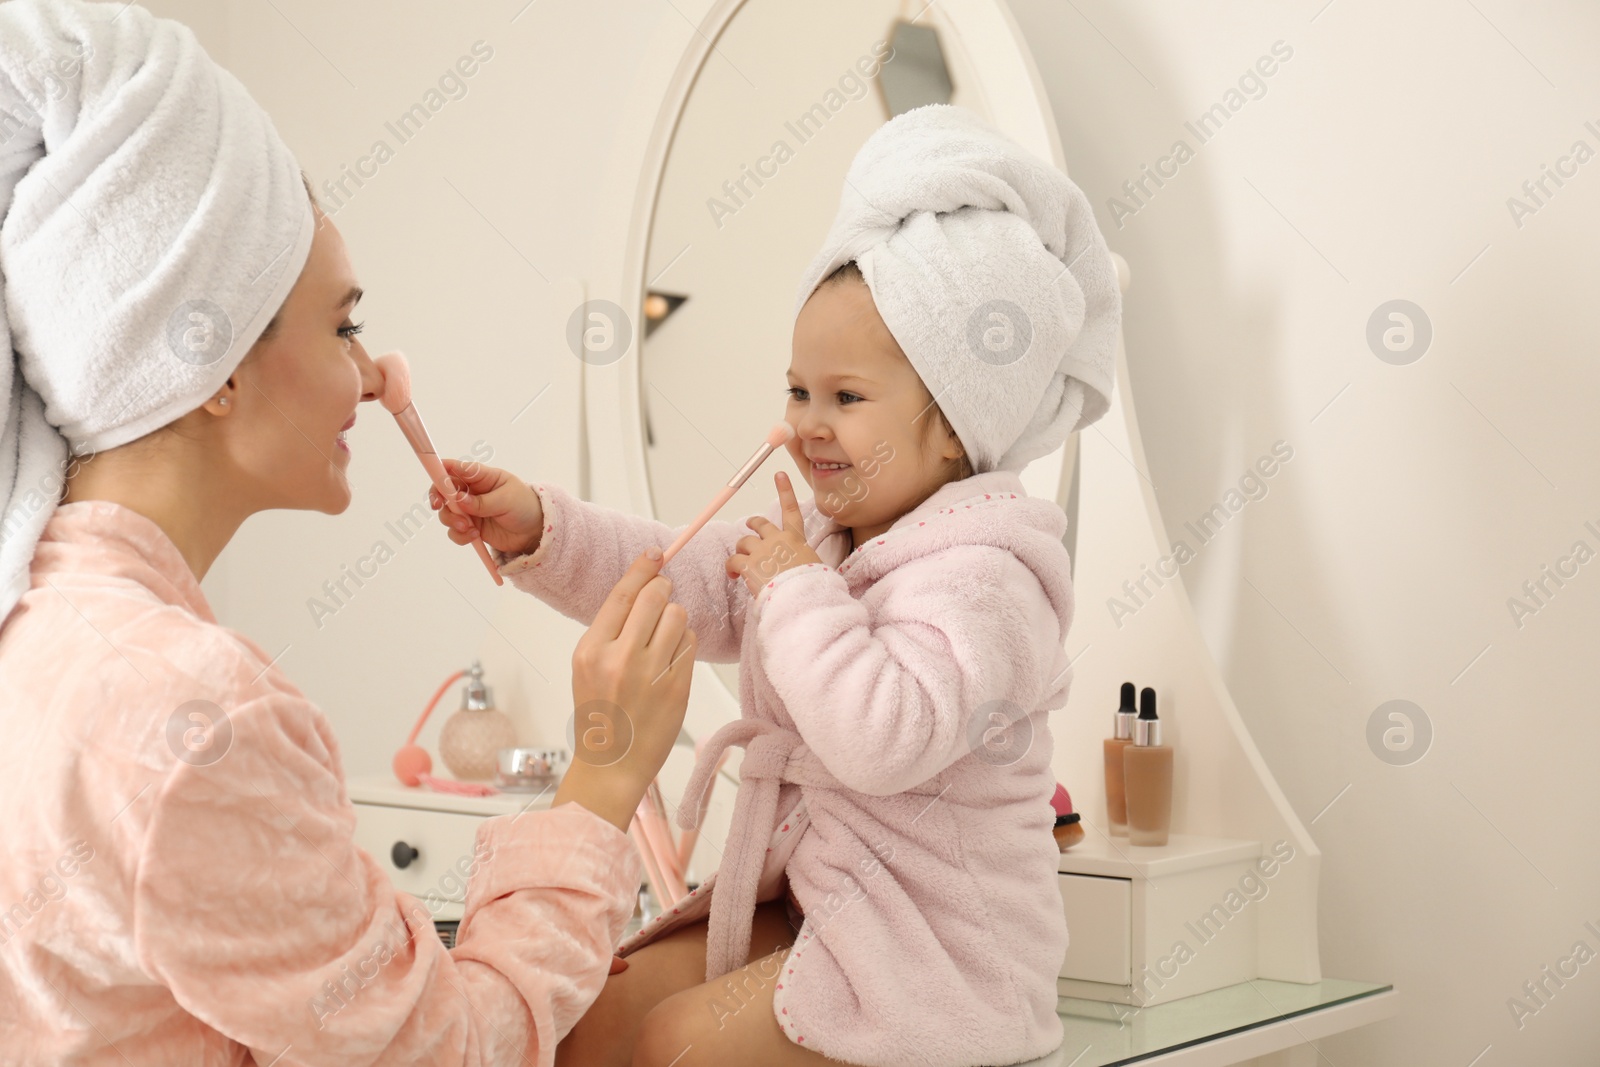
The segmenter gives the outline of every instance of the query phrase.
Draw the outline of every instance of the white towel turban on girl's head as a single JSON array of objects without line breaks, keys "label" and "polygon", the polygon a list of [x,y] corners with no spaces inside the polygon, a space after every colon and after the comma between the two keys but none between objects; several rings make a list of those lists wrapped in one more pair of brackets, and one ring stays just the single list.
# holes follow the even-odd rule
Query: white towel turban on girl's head
[{"label": "white towel turban on girl's head", "polygon": [[842,264],[856,259],[881,317],[944,412],[976,471],[1018,470],[1106,412],[1113,389],[1115,348],[1121,316],[1121,294],[1113,262],[1085,195],[1064,173],[1036,158],[967,109],[930,104],[897,116],[868,137],[849,168],[837,218],[800,285],[796,316],[821,280]]},{"label": "white towel turban on girl's head", "polygon": [[0,7],[0,344],[0,622],[29,585],[29,566],[42,530],[56,506],[70,454],[102,451],[135,439],[198,407],[225,383],[285,299],[307,259],[316,224],[298,165],[267,117],[239,82],[212,62],[188,28],[134,5],[63,0],[9,0]]}]

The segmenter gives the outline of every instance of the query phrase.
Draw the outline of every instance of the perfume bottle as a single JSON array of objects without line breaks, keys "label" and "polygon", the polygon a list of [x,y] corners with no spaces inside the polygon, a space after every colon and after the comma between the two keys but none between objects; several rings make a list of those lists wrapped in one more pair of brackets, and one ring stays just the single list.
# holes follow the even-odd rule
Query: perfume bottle
[{"label": "perfume bottle", "polygon": [[484,684],[482,666],[476,660],[468,670],[461,706],[444,724],[439,739],[440,756],[456,779],[467,781],[487,781],[496,775],[498,750],[517,746],[515,729],[508,717],[494,707],[490,688]]}]

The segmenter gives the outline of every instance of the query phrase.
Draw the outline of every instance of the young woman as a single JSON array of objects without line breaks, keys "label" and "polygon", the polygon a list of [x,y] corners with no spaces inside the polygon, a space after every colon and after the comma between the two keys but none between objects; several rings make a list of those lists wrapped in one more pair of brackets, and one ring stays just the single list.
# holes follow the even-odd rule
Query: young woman
[{"label": "young woman", "polygon": [[609,701],[632,719],[632,749],[609,767],[576,759],[547,811],[487,820],[477,837],[459,943],[447,952],[419,902],[393,888],[381,868],[355,845],[338,744],[327,720],[249,638],[217,623],[199,582],[246,517],[268,508],[343,512],[351,497],[343,432],[383,384],[348,315],[362,293],[338,229],[315,206],[292,157],[244,89],[210,62],[187,29],[133,6],[17,0],[0,6],[0,85],[22,87],[28,101],[1,100],[23,121],[0,146],[0,258],[9,358],[0,363],[0,864],[0,1044],[6,1064],[551,1064],[557,1043],[600,992],[641,877],[625,827],[681,729],[696,641],[655,560],[641,554],[616,585],[573,655],[574,701]]}]

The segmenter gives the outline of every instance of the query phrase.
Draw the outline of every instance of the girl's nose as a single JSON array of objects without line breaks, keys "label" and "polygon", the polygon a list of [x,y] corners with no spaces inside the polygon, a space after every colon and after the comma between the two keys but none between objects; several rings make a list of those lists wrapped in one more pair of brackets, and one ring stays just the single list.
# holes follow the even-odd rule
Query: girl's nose
[{"label": "girl's nose", "polygon": [[814,413],[814,409],[808,409],[795,424],[797,438],[804,439],[827,436],[827,426],[824,420],[820,418]]}]

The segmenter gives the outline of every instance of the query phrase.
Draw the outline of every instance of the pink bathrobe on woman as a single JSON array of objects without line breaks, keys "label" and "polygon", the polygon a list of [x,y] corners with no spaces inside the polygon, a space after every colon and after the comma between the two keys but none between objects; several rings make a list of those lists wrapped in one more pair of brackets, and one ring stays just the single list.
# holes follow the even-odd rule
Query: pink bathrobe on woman
[{"label": "pink bathrobe on woman", "polygon": [[[850,532],[803,502],[807,539],[824,562],[785,569],[752,597],[744,580],[727,578],[725,563],[748,530],[742,523],[710,522],[666,568],[706,661],[739,661],[742,717],[716,733],[700,758],[682,808],[695,810],[699,791],[726,744],[747,745],[729,840],[716,876],[621,948],[624,953],[709,911],[707,981],[746,963],[754,902],[778,895],[771,851],[777,848],[806,920],[774,990],[774,1016],[791,1040],[843,1061],[871,1066],[1011,1064],[1044,1055],[1063,1040],[1055,987],[1068,937],[1057,882],[1047,712],[1065,705],[1071,675],[1063,645],[1073,609],[1064,514],[1053,502],[1028,498],[1014,472],[994,471],[945,485],[879,536],[848,555]],[[670,545],[675,531],[661,523],[583,502],[555,485],[536,485],[547,519],[538,550],[505,563],[503,574],[569,616],[587,624],[630,562],[650,544]],[[776,503],[766,517],[782,522]]]},{"label": "pink bathrobe on woman", "polygon": [[[191,569],[161,527],[130,509],[107,502],[78,502],[56,510],[31,565],[32,583],[0,636],[0,1064],[217,1067],[254,1062],[277,1065],[550,1065],[558,1042],[601,991],[614,945],[633,908],[642,867],[625,833],[578,805],[484,820],[471,857],[435,857],[438,871],[462,863],[471,872],[457,947],[445,950],[423,905],[392,886],[382,868],[353,842],[355,813],[347,796],[337,742],[327,720],[250,639],[217,623]],[[411,714],[391,708],[366,710],[390,717],[397,743]],[[205,730],[219,708],[228,729]]]}]

